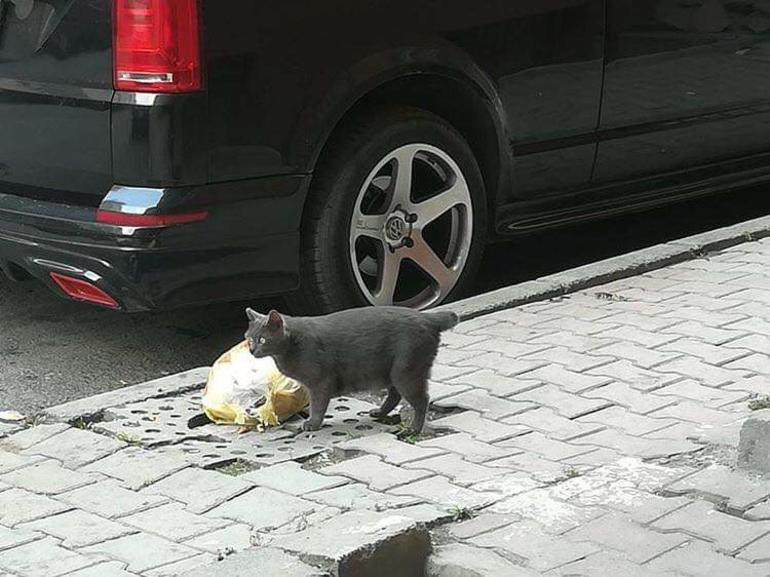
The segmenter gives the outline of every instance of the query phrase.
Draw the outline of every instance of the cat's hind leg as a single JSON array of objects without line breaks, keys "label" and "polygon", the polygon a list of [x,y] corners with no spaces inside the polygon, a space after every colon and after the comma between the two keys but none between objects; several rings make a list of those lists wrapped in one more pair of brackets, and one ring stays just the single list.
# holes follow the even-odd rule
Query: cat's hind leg
[{"label": "cat's hind leg", "polygon": [[327,411],[331,396],[331,392],[333,388],[330,383],[326,382],[312,388],[308,387],[310,395],[310,417],[304,422],[302,427],[303,431],[316,431],[321,428]]},{"label": "cat's hind leg", "polygon": [[428,384],[427,379],[416,379],[411,382],[404,382],[399,386],[401,394],[407,400],[414,410],[414,416],[409,430],[409,434],[416,435],[420,434],[424,426],[429,405]]},{"label": "cat's hind leg", "polygon": [[401,394],[394,386],[389,387],[387,396],[380,407],[377,409],[370,410],[370,415],[375,418],[381,418],[385,417],[395,408],[402,398]]}]

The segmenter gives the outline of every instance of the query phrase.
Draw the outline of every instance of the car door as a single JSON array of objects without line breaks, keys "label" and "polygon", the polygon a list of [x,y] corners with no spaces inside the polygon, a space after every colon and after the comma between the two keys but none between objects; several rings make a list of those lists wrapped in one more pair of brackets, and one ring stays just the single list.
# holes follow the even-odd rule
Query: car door
[{"label": "car door", "polygon": [[600,131],[600,141],[594,176],[595,183],[621,181],[672,171],[688,170],[728,160],[770,151],[770,3],[759,0],[608,0],[608,41]]}]

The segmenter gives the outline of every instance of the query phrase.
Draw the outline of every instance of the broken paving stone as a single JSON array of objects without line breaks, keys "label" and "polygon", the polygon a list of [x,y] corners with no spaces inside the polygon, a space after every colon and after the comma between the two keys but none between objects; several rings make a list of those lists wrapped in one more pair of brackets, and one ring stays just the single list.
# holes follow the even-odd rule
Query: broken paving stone
[{"label": "broken paving stone", "polygon": [[366,509],[379,511],[412,505],[421,502],[420,498],[409,496],[400,496],[382,492],[376,492],[371,490],[363,484],[354,483],[348,485],[306,495],[306,499],[342,509]]},{"label": "broken paving stone", "polygon": [[333,488],[349,483],[351,481],[346,477],[322,475],[303,469],[299,463],[293,462],[287,462],[247,473],[240,477],[244,480],[265,487],[298,496],[317,491],[321,491]]},{"label": "broken paving stone", "polygon": [[555,499],[549,493],[549,489],[539,489],[511,497],[495,504],[488,510],[494,513],[509,515],[522,519],[536,521],[547,533],[557,535],[581,526],[605,514],[605,510],[598,507],[581,507]]},{"label": "broken paving stone", "polygon": [[328,577],[327,573],[308,565],[290,554],[275,548],[261,547],[253,549],[246,550],[228,557],[214,565],[204,566],[183,574],[181,577],[210,577],[214,574],[218,577],[243,577],[251,574],[256,571],[260,577]]},{"label": "broken paving stone", "polygon": [[401,577],[423,577],[427,558],[431,551],[430,535],[424,526],[395,512],[352,511],[336,517],[326,522],[296,534],[283,537],[276,544],[283,549],[296,554],[306,561],[341,577],[380,577],[384,575],[397,575]]},{"label": "broken paving stone", "polygon": [[535,572],[513,564],[493,551],[460,543],[438,546],[428,560],[427,577],[538,577]]},{"label": "broken paving stone", "polygon": [[738,448],[738,465],[743,468],[761,472],[770,472],[770,410],[755,411],[743,424],[740,435],[740,442]]},{"label": "broken paving stone", "polygon": [[258,531],[265,531],[278,528],[291,522],[299,517],[322,510],[323,506],[313,502],[262,487],[257,487],[211,510],[207,515],[214,517],[223,517],[248,524]]}]

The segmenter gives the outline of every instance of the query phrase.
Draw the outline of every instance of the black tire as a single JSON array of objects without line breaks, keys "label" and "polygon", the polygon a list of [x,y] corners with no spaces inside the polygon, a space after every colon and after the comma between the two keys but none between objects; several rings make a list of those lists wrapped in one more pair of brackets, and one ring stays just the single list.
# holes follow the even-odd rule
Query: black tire
[{"label": "black tire", "polygon": [[450,156],[459,167],[469,186],[473,211],[473,229],[470,248],[461,277],[444,302],[455,299],[464,294],[480,263],[486,238],[486,195],[482,175],[472,150],[459,132],[442,118],[423,110],[411,108],[394,108],[363,117],[337,134],[320,161],[313,180],[303,219],[300,264],[301,288],[287,299],[293,311],[305,314],[321,314],[369,304],[356,283],[349,253],[349,229],[354,206],[360,190],[372,170],[388,153],[406,144],[421,143],[432,145]]}]

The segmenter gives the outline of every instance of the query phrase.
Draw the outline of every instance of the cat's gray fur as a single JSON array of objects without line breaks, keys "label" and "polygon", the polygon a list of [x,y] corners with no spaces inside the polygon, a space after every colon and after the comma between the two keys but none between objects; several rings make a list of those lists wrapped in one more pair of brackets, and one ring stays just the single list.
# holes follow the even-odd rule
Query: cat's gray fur
[{"label": "cat's gray fur", "polygon": [[303,425],[304,430],[317,430],[321,427],[330,399],[356,391],[388,389],[387,397],[379,409],[372,411],[373,417],[384,417],[394,409],[403,396],[414,409],[415,415],[411,427],[412,433],[419,433],[423,427],[429,402],[428,383],[430,372],[440,344],[440,333],[455,326],[460,321],[455,313],[443,311],[422,313],[408,309],[393,307],[378,307],[349,310],[318,317],[288,317],[272,311],[266,316],[247,308],[249,327],[246,335],[252,354],[256,357],[272,356],[282,373],[304,384],[311,393],[310,417]]}]

